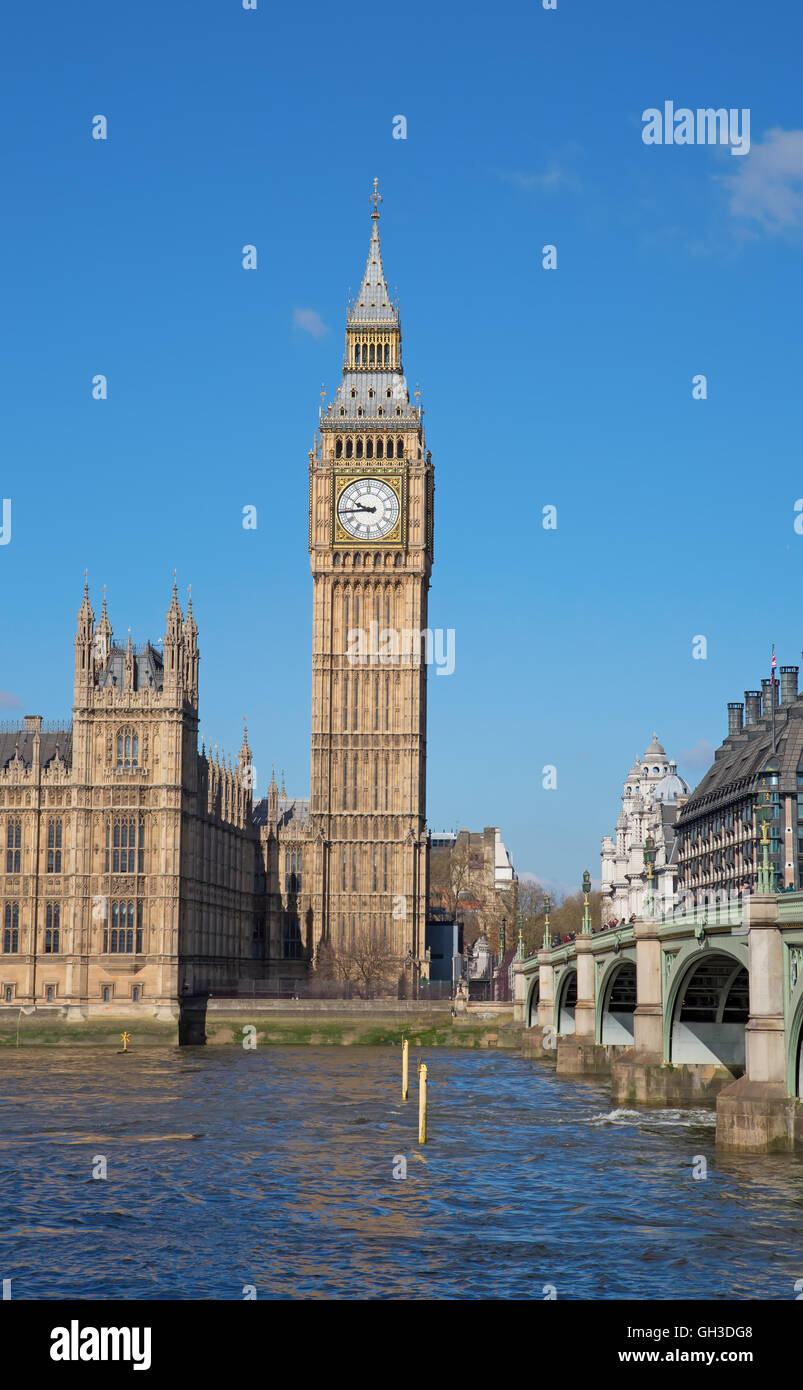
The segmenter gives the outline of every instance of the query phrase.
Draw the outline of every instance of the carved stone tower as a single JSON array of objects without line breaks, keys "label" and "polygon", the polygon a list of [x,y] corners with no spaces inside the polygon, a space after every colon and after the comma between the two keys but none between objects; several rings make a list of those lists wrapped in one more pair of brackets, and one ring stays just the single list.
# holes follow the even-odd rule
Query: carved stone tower
[{"label": "carved stone tower", "polygon": [[332,402],[321,409],[320,434],[310,455],[309,542],[313,583],[311,828],[313,834],[314,936],[337,947],[372,940],[383,943],[408,977],[427,973],[424,948],[427,884],[426,779],[427,609],[433,550],[433,468],[425,443],[422,408],[411,403],[403,371],[398,303],[390,300],[382,264],[378,229],[380,200],[375,179],[369,254],[360,292],[348,310],[343,379]]}]

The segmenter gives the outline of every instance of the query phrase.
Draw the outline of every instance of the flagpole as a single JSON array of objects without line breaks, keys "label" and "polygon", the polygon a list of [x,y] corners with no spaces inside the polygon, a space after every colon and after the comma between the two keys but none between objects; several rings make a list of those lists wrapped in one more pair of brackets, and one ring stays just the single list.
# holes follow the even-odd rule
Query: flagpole
[{"label": "flagpole", "polygon": [[772,649],[771,674],[771,698],[772,720],[772,750],[774,756],[776,753],[776,712],[775,689],[775,675],[776,661],[774,643]]}]

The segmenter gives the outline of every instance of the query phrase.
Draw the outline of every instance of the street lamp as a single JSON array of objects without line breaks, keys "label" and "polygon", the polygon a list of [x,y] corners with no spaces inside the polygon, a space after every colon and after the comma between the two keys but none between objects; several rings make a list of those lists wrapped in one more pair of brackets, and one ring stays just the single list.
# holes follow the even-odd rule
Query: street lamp
[{"label": "street lamp", "polygon": [[582,885],[582,891],[584,895],[584,907],[582,929],[582,935],[590,935],[592,931],[589,906],[589,896],[591,889],[591,883],[589,870],[585,869],[583,874]]},{"label": "street lamp", "polygon": [[552,945],[551,938],[551,932],[549,918],[549,912],[551,904],[549,895],[545,894],[543,902],[544,906],[545,920],[544,929],[543,950],[550,950]]}]

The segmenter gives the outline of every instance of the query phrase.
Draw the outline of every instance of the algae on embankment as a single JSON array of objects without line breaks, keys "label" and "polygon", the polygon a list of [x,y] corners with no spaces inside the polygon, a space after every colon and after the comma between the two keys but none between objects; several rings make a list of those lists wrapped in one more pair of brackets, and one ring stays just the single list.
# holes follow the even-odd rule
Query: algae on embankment
[{"label": "algae on embankment", "polygon": [[[520,1030],[506,1020],[491,1023],[448,1018],[438,1020],[409,1018],[379,1019],[374,1015],[362,1019],[353,1013],[334,1019],[331,1014],[307,1017],[267,1015],[256,1010],[252,1017],[219,1015],[207,1016],[201,1025],[203,1031],[196,1034],[197,1045],[242,1046],[248,1037],[257,1046],[399,1046],[405,1036],[413,1047],[501,1048],[510,1049],[518,1047]],[[178,1043],[178,1025],[169,1021],[103,1018],[89,1020],[39,1019],[23,1016],[18,1035],[16,1018],[0,1027],[0,1048],[20,1046],[106,1046],[119,1050],[123,1031],[130,1035],[129,1047],[172,1046]]]}]

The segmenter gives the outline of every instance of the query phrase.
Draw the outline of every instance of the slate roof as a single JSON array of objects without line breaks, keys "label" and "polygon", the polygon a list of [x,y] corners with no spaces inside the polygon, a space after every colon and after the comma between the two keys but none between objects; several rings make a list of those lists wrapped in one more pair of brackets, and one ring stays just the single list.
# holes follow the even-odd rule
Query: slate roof
[{"label": "slate roof", "polygon": [[803,754],[803,695],[793,701],[776,709],[776,749],[773,754],[771,717],[761,719],[738,734],[728,736],[716,751],[714,763],[679,812],[677,827],[682,827],[701,815],[717,810],[760,790],[763,775],[770,764],[777,767],[779,777],[778,788],[780,792],[797,792],[797,770]]},{"label": "slate roof", "polygon": [[378,216],[374,216],[366,268],[359,293],[350,311],[348,321],[350,326],[357,326],[363,323],[367,326],[394,325],[398,324],[398,310],[390,299],[382,263],[378,226]]},{"label": "slate roof", "polygon": [[[280,829],[291,830],[296,827],[308,827],[310,823],[310,799],[305,799],[278,796],[277,800],[278,806],[278,825]],[[263,826],[267,824],[268,816],[268,798],[262,798],[253,806],[252,819],[257,826]]]},{"label": "slate roof", "polygon": [[[400,428],[418,427],[419,421],[418,409],[410,402],[406,381],[402,373],[389,370],[352,371],[346,370],[333,401],[327,408],[327,413],[322,422],[323,427],[329,429],[362,428],[369,426],[372,430],[392,432]],[[396,407],[401,407],[401,416],[396,415]],[[379,418],[378,411],[381,406],[383,414]],[[363,412],[362,418],[358,414],[360,407]],[[392,392],[388,398],[388,388]],[[341,415],[341,408],[346,411]]]},{"label": "slate roof", "polygon": [[282,797],[278,797],[278,822],[279,828],[307,827],[310,823],[310,799]]},{"label": "slate roof", "polygon": [[[0,770],[5,770],[14,757],[17,748],[22,762],[29,768],[32,763],[34,732],[26,731],[24,723],[17,728],[0,730]],[[40,763],[44,767],[56,756],[57,750],[67,766],[71,766],[72,756],[72,724],[63,728],[40,733]]]},{"label": "slate roof", "polygon": [[[134,649],[134,687],[137,691],[151,686],[158,691],[162,691],[163,681],[163,658],[161,653],[148,642],[143,648]],[[98,686],[102,689],[111,685],[123,688],[124,681],[126,649],[113,645],[105,668],[98,681]]]}]

